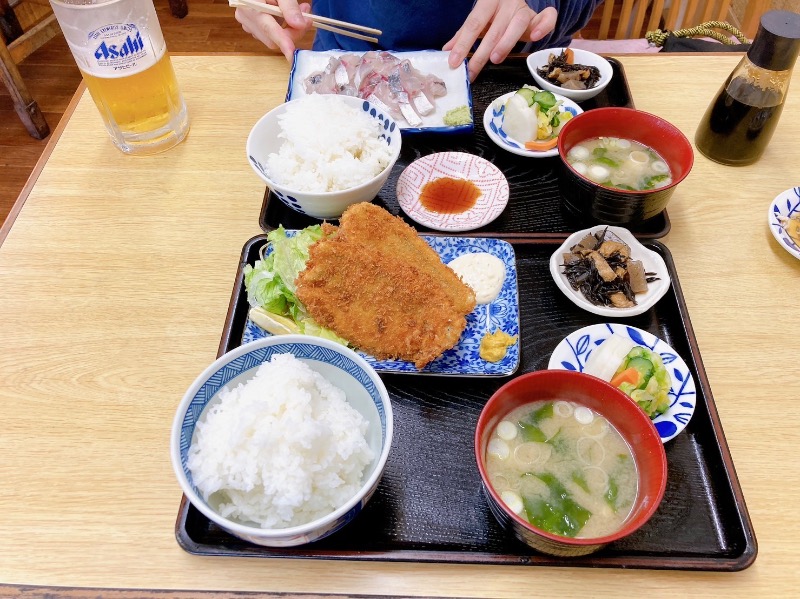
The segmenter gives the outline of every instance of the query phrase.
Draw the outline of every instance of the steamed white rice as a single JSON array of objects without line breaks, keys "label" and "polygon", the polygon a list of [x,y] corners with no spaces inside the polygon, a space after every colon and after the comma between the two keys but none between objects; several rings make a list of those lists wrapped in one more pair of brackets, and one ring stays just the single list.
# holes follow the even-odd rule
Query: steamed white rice
[{"label": "steamed white rice", "polygon": [[279,354],[260,366],[254,377],[232,389],[221,390],[218,403],[209,405],[198,422],[188,456],[188,464],[194,483],[206,501],[223,516],[245,523],[255,523],[264,528],[284,528],[304,524],[329,514],[352,498],[361,487],[364,470],[372,462],[374,455],[365,438],[368,422],[346,400],[345,393],[291,354]]},{"label": "steamed white rice", "polygon": [[358,108],[345,103],[342,99],[334,95],[311,94],[288,104],[285,112],[277,117],[281,128],[280,138],[284,140],[278,152],[269,154],[266,165],[270,178],[276,182],[294,190],[310,192],[330,192],[353,188],[370,180],[382,172],[390,162],[392,153],[387,143],[378,137],[382,134],[381,124]]}]

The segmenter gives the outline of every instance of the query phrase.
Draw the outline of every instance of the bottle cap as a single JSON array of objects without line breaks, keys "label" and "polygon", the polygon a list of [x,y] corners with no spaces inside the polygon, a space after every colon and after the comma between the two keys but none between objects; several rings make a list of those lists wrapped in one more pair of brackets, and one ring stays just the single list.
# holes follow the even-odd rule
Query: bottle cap
[{"label": "bottle cap", "polygon": [[757,66],[774,71],[785,71],[793,68],[796,59],[800,50],[800,14],[783,10],[767,11],[761,18],[758,31],[747,54],[750,61]]}]

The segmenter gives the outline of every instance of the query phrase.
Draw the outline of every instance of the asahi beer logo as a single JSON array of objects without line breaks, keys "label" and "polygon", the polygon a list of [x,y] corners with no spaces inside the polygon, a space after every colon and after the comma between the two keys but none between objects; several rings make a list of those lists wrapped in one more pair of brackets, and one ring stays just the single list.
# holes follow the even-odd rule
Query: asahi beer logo
[{"label": "asahi beer logo", "polygon": [[135,24],[109,24],[93,31],[88,34],[89,40],[95,43],[94,56],[99,67],[112,68],[116,71],[124,71],[136,67],[138,61],[148,55],[141,35]]}]

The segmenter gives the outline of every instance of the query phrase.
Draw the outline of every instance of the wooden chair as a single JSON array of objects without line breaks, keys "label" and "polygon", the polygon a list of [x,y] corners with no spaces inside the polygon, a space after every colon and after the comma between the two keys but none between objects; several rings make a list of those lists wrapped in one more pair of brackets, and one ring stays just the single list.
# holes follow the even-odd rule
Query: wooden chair
[{"label": "wooden chair", "polygon": [[[52,38],[61,34],[61,30],[47,0],[0,0],[0,77],[8,89],[16,111],[29,133],[37,139],[44,139],[49,133],[49,127],[38,105],[29,92],[17,67],[20,62]],[[184,18],[188,13],[188,0],[169,0],[171,14],[177,18]]]},{"label": "wooden chair", "polygon": [[[646,32],[661,28],[672,31],[677,29],[691,27],[710,21],[725,21],[735,24],[730,15],[731,0],[673,0],[667,8],[665,0],[605,0],[601,17],[598,39],[630,39],[643,38]],[[770,7],[770,0],[749,0],[747,6],[742,31],[747,37],[752,39],[756,32],[761,14]]]},{"label": "wooden chair", "polygon": [[37,139],[42,139],[49,134],[49,127],[40,109],[29,92],[16,66],[38,48],[61,32],[54,15],[47,5],[33,3],[26,5],[20,15],[22,22],[30,23],[27,29],[23,27],[17,13],[7,0],[0,0],[0,76],[8,89],[16,111],[29,133]]}]

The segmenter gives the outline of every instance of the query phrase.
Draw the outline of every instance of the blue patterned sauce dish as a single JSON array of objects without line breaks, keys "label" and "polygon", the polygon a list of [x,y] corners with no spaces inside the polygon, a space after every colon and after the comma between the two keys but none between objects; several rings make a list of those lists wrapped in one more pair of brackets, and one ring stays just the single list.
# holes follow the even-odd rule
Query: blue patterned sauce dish
[{"label": "blue patterned sauce dish", "polygon": [[[272,547],[288,547],[310,543],[335,533],[356,518],[376,490],[385,468],[393,438],[393,414],[388,392],[376,371],[352,350],[329,340],[301,335],[281,335],[257,340],[240,346],[222,355],[202,372],[189,387],[178,406],[171,429],[170,448],[172,465],[179,483],[188,500],[205,516],[231,535],[258,545]],[[263,528],[253,522],[248,523],[221,515],[212,498],[206,501],[192,477],[192,471],[189,466],[191,445],[196,438],[198,421],[203,427],[203,415],[222,401],[219,395],[251,379],[260,366],[280,354],[291,354],[344,392],[347,403],[367,421],[365,440],[373,457],[363,470],[360,487],[356,493],[329,513],[304,524],[280,528]]]},{"label": "blue patterned sauce dish", "polygon": [[[388,159],[383,170],[366,180],[361,177],[359,183],[347,186],[331,186],[332,191],[309,191],[278,182],[269,167],[271,155],[277,155],[286,140],[282,128],[282,121],[288,110],[298,107],[298,103],[306,101],[320,102],[320,96],[315,93],[314,97],[303,97],[283,103],[260,118],[250,131],[246,145],[247,158],[255,173],[261,178],[280,201],[297,212],[314,218],[327,219],[337,219],[350,204],[372,201],[386,182],[399,156],[401,147],[401,134],[397,123],[386,111],[366,100],[350,96],[336,95],[324,96],[326,104],[341,103],[364,114],[376,123],[377,139],[388,148]],[[299,165],[315,165],[328,158],[336,164],[329,162],[324,166],[334,172],[343,173],[349,163],[364,162],[363,156],[359,159],[365,145],[353,146],[362,139],[356,134],[352,137],[327,144],[320,140],[318,131],[309,126],[307,131],[291,133],[309,139],[307,144],[295,144]],[[328,176],[317,168],[308,167],[309,171],[301,170],[303,179],[310,179],[315,176]],[[326,135],[334,135],[330,131],[342,131],[340,127],[325,127]],[[330,147],[342,149],[332,153]],[[344,181],[344,176],[337,175],[338,179]]]}]

